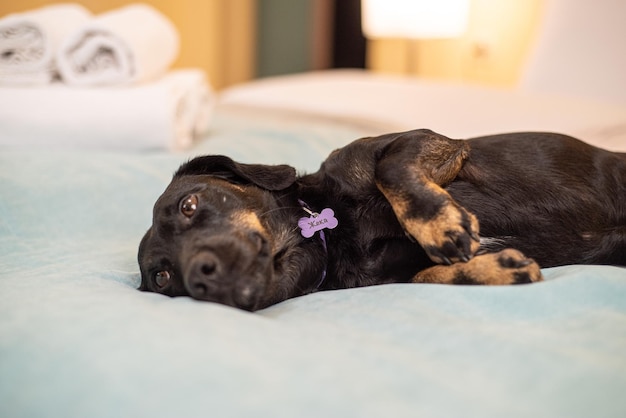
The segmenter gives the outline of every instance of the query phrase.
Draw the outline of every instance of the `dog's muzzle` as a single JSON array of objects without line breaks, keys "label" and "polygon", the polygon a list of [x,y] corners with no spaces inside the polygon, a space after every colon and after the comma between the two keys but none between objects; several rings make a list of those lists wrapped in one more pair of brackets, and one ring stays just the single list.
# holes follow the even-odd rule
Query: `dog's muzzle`
[{"label": "dog's muzzle", "polygon": [[194,246],[186,252],[189,256],[183,266],[184,284],[186,289],[190,296],[196,299],[216,302],[248,310],[254,310],[259,304],[271,275],[271,264],[269,254],[269,246],[266,240],[254,231],[243,235],[237,234],[213,237]]}]

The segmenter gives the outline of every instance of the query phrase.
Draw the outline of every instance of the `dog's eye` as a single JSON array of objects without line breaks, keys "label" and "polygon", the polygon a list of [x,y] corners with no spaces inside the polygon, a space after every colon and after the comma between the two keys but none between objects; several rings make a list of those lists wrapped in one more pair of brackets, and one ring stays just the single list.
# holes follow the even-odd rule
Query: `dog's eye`
[{"label": "dog's eye", "polygon": [[180,211],[184,216],[189,218],[193,216],[197,208],[198,203],[198,199],[196,195],[190,195],[183,199],[180,207]]},{"label": "dog's eye", "polygon": [[163,288],[167,286],[170,280],[171,276],[169,272],[167,271],[160,271],[155,274],[155,281],[156,285],[160,288]]}]

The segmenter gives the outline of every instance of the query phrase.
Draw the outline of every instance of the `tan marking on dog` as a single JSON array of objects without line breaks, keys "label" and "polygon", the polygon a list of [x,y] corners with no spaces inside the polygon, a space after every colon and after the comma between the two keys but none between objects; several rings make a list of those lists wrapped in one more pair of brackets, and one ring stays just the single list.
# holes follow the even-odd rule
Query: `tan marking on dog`
[{"label": "tan marking on dog", "polygon": [[[537,282],[543,280],[539,265],[531,259],[527,259],[521,252],[513,249],[506,249],[497,253],[485,254],[477,256],[465,263],[457,263],[449,266],[439,265],[429,268],[418,273],[412,280],[415,283],[430,283],[455,284],[461,276],[478,284],[487,285],[508,285],[516,283],[516,275],[526,273],[532,282]],[[519,267],[507,267],[501,265],[500,260],[503,257],[528,262],[529,264]]]},{"label": "tan marking on dog", "polygon": [[[445,243],[460,235],[467,234],[473,234],[477,237],[479,233],[479,224],[477,218],[471,213],[464,210],[450,197],[447,192],[432,182],[424,184],[433,195],[445,195],[448,200],[435,216],[428,220],[412,217],[408,212],[409,203],[407,198],[393,192],[386,190],[379,185],[380,189],[392,206],[395,214],[404,229],[424,247],[442,248]],[[470,243],[471,254],[475,254],[480,247],[480,243],[472,239]],[[463,221],[463,211],[465,211],[470,223],[470,230],[466,231],[462,225]],[[430,258],[437,263],[443,263],[446,261],[437,256],[429,254]],[[457,258],[451,256],[450,261],[455,262],[461,261]]]},{"label": "tan marking on dog", "polygon": [[267,232],[257,215],[257,214],[251,211],[244,210],[240,210],[232,214],[230,218],[233,223],[237,226],[256,231],[260,233],[265,236],[267,236]]},{"label": "tan marking on dog", "polygon": [[[463,219],[462,209],[452,201],[447,202],[433,219],[426,221],[419,219],[406,219],[405,224],[408,231],[424,246],[430,246],[440,248],[447,242],[460,235],[467,234],[474,234],[478,237],[479,229],[478,219],[472,214],[466,211],[466,216],[469,218],[470,230],[466,231],[462,225]],[[470,245],[471,253],[475,254],[478,250],[480,246],[480,242],[470,239]],[[432,260],[441,262],[444,260]],[[459,260],[450,260],[454,262]]]}]

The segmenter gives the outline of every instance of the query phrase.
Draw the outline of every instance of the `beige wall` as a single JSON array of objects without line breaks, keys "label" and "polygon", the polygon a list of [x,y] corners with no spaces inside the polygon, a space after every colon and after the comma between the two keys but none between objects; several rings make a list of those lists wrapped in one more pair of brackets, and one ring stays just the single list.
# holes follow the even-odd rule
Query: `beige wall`
[{"label": "beige wall", "polygon": [[368,67],[376,71],[419,75],[432,78],[447,79],[503,86],[511,86],[517,83],[543,11],[544,0],[472,0],[468,27],[466,33],[458,39],[409,41],[400,39],[391,39],[368,41]]},{"label": "beige wall", "polygon": [[[175,63],[175,67],[200,67],[208,73],[214,87],[219,88],[252,78],[254,69],[255,0],[143,0],[143,2],[152,5],[170,18],[178,29],[181,39],[180,55]],[[22,11],[59,2],[52,0],[22,0],[16,1],[0,0],[0,17],[12,12]],[[80,3],[95,13],[99,13],[134,2],[127,0],[77,0],[76,3]]]},{"label": "beige wall", "polygon": [[[464,36],[454,40],[431,40],[411,41],[396,39],[370,41],[368,45],[368,68],[378,71],[413,74],[427,77],[465,81],[504,86],[510,86],[516,83],[520,75],[542,13],[544,0],[472,0],[469,26]],[[181,51],[175,67],[200,67],[206,70],[214,87],[219,88],[253,78],[255,71],[256,0],[144,0],[171,18],[181,34]],[[55,3],[55,0],[0,0],[0,16],[13,12]],[[130,0],[77,0],[96,14],[133,2]]]}]

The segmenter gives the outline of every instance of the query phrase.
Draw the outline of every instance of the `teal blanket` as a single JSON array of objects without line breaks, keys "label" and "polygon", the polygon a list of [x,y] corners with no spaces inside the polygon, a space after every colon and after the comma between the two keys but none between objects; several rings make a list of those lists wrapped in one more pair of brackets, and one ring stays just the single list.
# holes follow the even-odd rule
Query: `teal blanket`
[{"label": "teal blanket", "polygon": [[327,153],[359,136],[359,131],[340,126],[324,127],[285,120],[279,127],[261,121],[235,122],[232,116],[218,114],[210,137],[188,154],[136,154],[2,149],[0,153],[0,416],[7,417],[565,417],[625,417],[626,407],[626,269],[606,266],[569,266],[544,270],[547,281],[529,286],[485,287],[430,285],[389,285],[317,293],[284,302],[254,314],[215,304],[136,291],[140,279],[135,258],[139,240],[150,224],[152,206],[178,165],[194,154],[223,153],[243,161],[292,164],[302,171],[314,171]]}]

